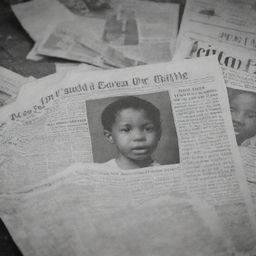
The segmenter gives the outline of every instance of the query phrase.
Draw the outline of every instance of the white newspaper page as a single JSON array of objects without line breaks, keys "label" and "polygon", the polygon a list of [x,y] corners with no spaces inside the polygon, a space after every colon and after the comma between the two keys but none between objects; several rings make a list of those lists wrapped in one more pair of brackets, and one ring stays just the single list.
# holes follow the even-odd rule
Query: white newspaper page
[{"label": "white newspaper page", "polygon": [[79,68],[85,70],[83,71],[88,71],[101,70],[101,69],[95,66],[83,63],[82,64],[80,63],[61,62],[57,62],[55,63],[56,73],[57,73],[61,72],[66,73],[70,70],[75,68]]},{"label": "white newspaper page", "polygon": [[247,179],[255,207],[256,208],[256,140],[256,75],[250,74],[243,72],[239,72],[231,69],[223,68],[223,72],[227,88],[229,99],[230,109],[234,130],[236,137],[237,144],[242,158]]},{"label": "white newspaper page", "polygon": [[[42,40],[38,44],[37,52],[40,54],[54,57],[58,57],[70,60],[89,63],[104,68],[109,68],[112,66],[117,67],[121,67],[138,65],[138,61],[131,59],[125,57],[121,51],[116,50],[105,43],[105,44],[99,42],[98,35],[95,39],[95,31],[100,34],[104,23],[102,19],[88,18],[75,18],[74,19],[62,22],[55,26],[49,26]],[[93,33],[87,32],[85,41],[85,28],[89,28]],[[104,56],[100,53],[104,51]]]},{"label": "white newspaper page", "polygon": [[182,42],[178,45],[175,53],[174,60],[178,60],[186,58],[190,58],[203,57],[212,55],[216,55],[221,66],[234,69],[235,70],[246,72],[252,74],[256,74],[256,49],[241,49],[231,44],[227,43],[228,44],[219,42],[217,38],[206,38],[193,32],[189,32],[182,36]]},{"label": "white newspaper page", "polygon": [[[92,175],[100,168],[109,172],[113,171],[113,181],[118,188],[122,179],[133,192],[135,198],[140,199],[146,189],[150,195],[145,194],[149,199],[155,194],[154,183],[160,192],[175,191],[184,192],[198,196],[214,207],[235,249],[241,252],[252,252],[255,241],[254,229],[255,215],[234,134],[230,132],[233,128],[225,84],[215,56],[204,58],[200,58],[173,63],[152,65],[116,70],[85,72],[78,70],[72,70],[64,76],[59,74],[41,79],[24,89],[15,102],[0,109],[1,123],[1,194],[21,190],[23,186],[34,184],[61,171],[75,162],[95,163],[95,171],[89,170]],[[130,184],[125,178],[135,173],[141,174],[141,179],[131,178]],[[98,179],[103,182],[107,176],[103,173]],[[137,190],[142,186],[143,190]]]},{"label": "white newspaper page", "polygon": [[72,18],[73,14],[58,1],[56,0],[32,0],[34,1],[29,1],[13,5],[10,6],[21,24],[35,42],[40,41],[42,39],[46,29],[47,29],[48,25],[52,25],[57,24],[61,21],[68,20]]},{"label": "white newspaper page", "polygon": [[[237,143],[239,147],[241,155],[244,161],[246,173],[249,181],[256,182],[256,153],[255,149],[256,145],[256,141],[254,138],[256,134],[256,117],[255,113],[256,103],[256,77],[255,72],[251,69],[255,69],[255,67],[248,65],[247,66],[245,62],[241,62],[238,60],[233,62],[236,67],[242,67],[242,63],[245,63],[243,71],[240,71],[233,67],[227,68],[223,64],[220,58],[218,58],[219,62],[222,66],[223,73],[225,78],[225,82],[228,90],[229,96],[230,108],[233,121],[234,129],[236,135]],[[191,54],[191,51],[190,54],[186,54],[185,53],[183,57],[193,58],[200,57],[195,52]],[[198,49],[200,52],[200,43],[198,43]],[[248,72],[249,70],[253,71],[252,73]],[[235,104],[231,104],[234,100]],[[244,98],[243,102],[240,100]],[[185,50],[186,52],[186,48],[182,48]],[[183,56],[179,55],[179,58]],[[236,54],[232,54],[233,56]]]},{"label": "white newspaper page", "polygon": [[221,41],[247,48],[255,48],[255,40],[254,42],[256,20],[255,16],[256,10],[255,5],[255,1],[251,0],[234,1],[232,0],[219,0],[215,1],[205,0],[188,0],[186,4],[178,39],[177,38],[178,46],[181,42],[181,36],[188,32],[196,32],[204,36],[217,38]]},{"label": "white newspaper page", "polygon": [[28,54],[27,53],[26,59],[35,61],[39,61],[43,59],[45,57],[43,56],[38,54],[37,52],[38,44],[40,43],[36,42]]},{"label": "white newspaper page", "polygon": [[206,56],[213,55],[217,55],[220,65],[242,71],[254,74],[256,73],[256,32],[255,28],[256,24],[256,10],[254,1],[214,1],[205,0],[201,1],[193,0],[188,0],[186,5],[178,39],[177,42],[174,59],[181,59],[185,58]]},{"label": "white newspaper page", "polygon": [[23,27],[27,31],[30,36],[35,42],[35,44],[31,51],[28,53],[27,58],[28,59],[37,61],[42,59],[44,56],[37,54],[37,50],[38,44],[42,39],[48,26],[50,25],[52,26],[57,24],[61,21],[72,19],[74,15],[66,8],[62,5],[61,1],[53,0],[34,0],[32,1],[22,2],[18,4],[11,5],[12,10]]},{"label": "white newspaper page", "polygon": [[[256,32],[255,28],[256,20],[256,10],[255,2],[251,1],[217,1],[213,2],[207,1],[200,1],[189,0],[186,6],[174,58],[175,60],[187,58],[194,58],[212,55],[216,55],[218,59],[219,63],[222,67],[229,96],[229,100],[231,113],[238,146],[242,157],[248,181],[252,189],[256,180],[256,155],[254,138],[256,133],[256,120],[255,116],[256,100],[256,92],[255,88],[256,80]],[[252,194],[255,198],[255,192],[251,189]]]},{"label": "white newspaper page", "polygon": [[[78,164],[41,184],[15,196],[0,196],[0,214],[16,242],[25,255],[85,255],[89,254],[98,255],[157,255],[161,256],[168,255],[234,255],[236,250],[222,228],[220,219],[214,207],[199,199],[185,193],[175,192],[174,188],[169,187],[172,191],[161,191],[159,184],[152,184],[151,188],[142,185],[150,172],[146,174],[140,171],[134,171],[129,175],[130,170],[121,173],[107,172],[91,166]],[[159,173],[153,176],[160,181]]]},{"label": "white newspaper page", "polygon": [[225,202],[209,201],[208,195],[195,193],[189,190],[189,183],[181,169],[171,168],[173,170],[150,168],[116,171],[103,165],[76,164],[62,172],[35,186],[31,186],[21,193],[10,196],[0,196],[0,214],[16,242],[25,255],[84,255],[89,252],[100,256],[104,251],[108,255],[182,255],[239,255],[254,255],[255,238],[244,207],[244,203],[232,202],[226,197]]},{"label": "white newspaper page", "polygon": [[3,67],[0,67],[0,108],[4,105],[8,104],[15,100],[16,96],[17,96],[22,85],[26,83],[32,79],[33,78],[26,78],[14,72]]},{"label": "white newspaper page", "polygon": [[237,144],[239,147],[240,152],[244,161],[245,167],[247,174],[248,181],[255,182],[256,184],[256,116],[256,75],[248,74],[249,73],[235,71],[231,69],[223,69],[223,72],[227,88],[229,99],[230,108]]}]

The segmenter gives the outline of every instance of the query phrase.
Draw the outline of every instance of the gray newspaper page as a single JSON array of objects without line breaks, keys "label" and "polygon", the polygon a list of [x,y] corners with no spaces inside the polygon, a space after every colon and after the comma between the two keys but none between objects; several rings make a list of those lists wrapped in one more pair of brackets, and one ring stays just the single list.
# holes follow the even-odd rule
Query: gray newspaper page
[{"label": "gray newspaper page", "polygon": [[200,1],[192,0],[188,0],[183,17],[174,59],[194,58],[213,55],[216,55],[223,70],[226,85],[228,89],[230,108],[237,142],[243,161],[245,170],[250,187],[252,196],[255,197],[256,165],[256,144],[255,140],[256,132],[256,46],[256,32],[255,28],[256,22],[256,7],[254,1],[216,1],[214,2],[206,0]]},{"label": "gray newspaper page", "polygon": [[[122,208],[130,201],[130,206],[125,219],[129,220],[140,211],[136,206],[146,203],[145,208],[159,203],[159,208],[164,220],[173,210],[172,206],[166,213],[160,197],[181,193],[187,198],[191,197],[211,208],[217,224],[202,221],[198,228],[206,229],[205,237],[211,246],[205,248],[205,255],[228,254],[225,252],[255,255],[255,214],[236,140],[233,129],[225,83],[216,56],[163,64],[158,64],[115,70],[85,72],[80,69],[74,69],[65,74],[61,72],[25,85],[22,89],[15,102],[0,109],[1,135],[1,163],[0,167],[1,179],[1,215],[15,240],[28,255],[48,255],[39,245],[41,237],[49,237],[46,248],[57,249],[53,246],[58,243],[60,249],[55,254],[64,254],[68,243],[63,242],[70,238],[72,242],[71,249],[79,255],[85,255],[84,240],[90,236],[85,233],[80,234],[75,227],[94,216],[89,203],[85,202],[87,195],[77,193],[76,186],[82,184],[81,193],[91,193],[94,198],[106,186],[111,195],[107,200],[92,200],[96,205],[107,204],[102,213],[109,210],[116,214],[120,209],[115,210],[111,205],[114,195],[121,196],[114,205]],[[108,245],[104,235],[110,227],[106,223],[101,232],[94,233],[87,241],[100,241]],[[194,204],[187,202],[192,208],[185,209],[197,209],[188,222],[197,216],[204,216],[205,212]],[[104,123],[104,118],[114,112],[118,112],[111,127]],[[140,250],[144,250],[144,255],[154,255],[155,246],[149,248],[149,254],[141,244],[134,254],[140,254]],[[63,227],[66,219],[76,223],[73,229]],[[55,209],[58,200],[70,200],[70,204],[59,203],[63,208]],[[202,244],[195,248],[184,242],[188,251],[203,248]],[[84,215],[73,216],[76,208],[85,211]],[[83,162],[78,168],[64,169],[77,162]],[[103,216],[95,220],[95,226],[101,226]],[[126,251],[127,239],[125,235],[121,250]],[[129,142],[130,133],[135,137],[134,142]],[[63,182],[71,185],[67,192]],[[40,187],[49,189],[49,193],[40,190]],[[224,236],[223,243],[219,242],[222,232]],[[216,226],[216,230],[205,228],[209,226]],[[81,232],[85,232],[85,226],[80,226]],[[169,255],[167,250],[159,255]],[[61,180],[55,187],[55,180]],[[119,226],[118,220],[112,226]],[[180,255],[186,255],[181,248]],[[117,256],[119,249],[113,249]],[[152,243],[147,239],[146,245]],[[141,234],[142,239],[148,236]],[[151,204],[148,200],[156,200]],[[96,250],[90,242],[92,250]],[[57,212],[60,217],[54,217]]]},{"label": "gray newspaper page", "polygon": [[178,37],[174,59],[180,59],[194,57],[199,57],[212,55],[216,55],[221,66],[232,68],[236,70],[243,71],[253,74],[256,74],[256,32],[255,28],[256,24],[256,10],[255,1],[236,1],[220,0],[216,1],[204,0],[200,1],[194,0],[188,0],[185,9]]},{"label": "gray newspaper page", "polygon": [[96,165],[92,166],[84,164],[76,164],[41,184],[31,187],[19,194],[0,197],[1,215],[19,247],[25,255],[153,255],[219,255],[234,255],[237,251],[230,240],[214,207],[201,199],[181,192],[184,188],[180,188],[164,185],[160,172],[129,170],[118,172],[111,170],[107,171]]}]

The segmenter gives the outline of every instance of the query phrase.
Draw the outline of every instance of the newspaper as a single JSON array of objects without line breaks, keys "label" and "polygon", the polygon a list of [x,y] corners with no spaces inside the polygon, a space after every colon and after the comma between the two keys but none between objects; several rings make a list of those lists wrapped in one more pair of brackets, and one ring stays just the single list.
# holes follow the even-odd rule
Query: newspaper
[{"label": "newspaper", "polygon": [[[222,66],[223,73],[225,80],[226,85],[229,96],[230,109],[232,117],[234,129],[236,136],[238,146],[243,160],[248,181],[256,183],[256,138],[255,140],[256,132],[256,119],[255,115],[256,101],[256,75],[230,68],[226,68]],[[240,93],[244,99],[242,102],[239,98]],[[196,56],[191,56],[192,58]],[[233,101],[235,102],[233,105]]]},{"label": "newspaper", "polygon": [[[172,3],[157,3],[145,1],[129,0],[131,1],[119,0],[112,0],[107,2],[104,9],[93,9],[88,12],[83,8],[77,8],[76,4],[83,5],[83,1],[34,0],[33,1],[15,5],[12,8],[22,25],[27,29],[39,46],[34,49],[40,54],[64,58],[85,62],[89,62],[95,65],[102,66],[101,59],[105,59],[112,65],[121,67],[137,65],[141,63],[151,63],[167,61],[171,60],[174,50],[178,27],[179,5]],[[31,52],[30,56],[34,57]]]},{"label": "newspaper", "polygon": [[[111,174],[94,166],[90,166],[82,164],[76,164],[52,178],[15,196],[0,196],[0,213],[12,236],[20,248],[24,255],[85,255],[89,254],[98,255],[151,255],[156,254],[160,256],[167,255],[235,255],[236,250],[222,228],[221,221],[213,207],[196,197],[175,191],[177,189],[170,186],[161,189],[162,178],[159,171],[153,175],[160,183],[155,182],[148,186],[153,180],[148,177],[149,173],[136,170],[130,170],[120,173],[111,170]],[[177,171],[175,177],[181,176]]]},{"label": "newspaper", "polygon": [[256,73],[256,33],[255,29],[256,23],[256,10],[254,1],[230,1],[226,0],[213,2],[208,0],[199,1],[193,0],[188,0],[186,5],[178,38],[176,48],[174,59],[181,59],[185,58],[206,56],[213,55],[217,55],[220,65],[242,71],[254,74]]},{"label": "newspaper", "polygon": [[26,59],[35,61],[39,61],[45,58],[44,57],[44,56],[38,54],[37,52],[38,44],[40,43],[36,42],[28,54],[27,53]]},{"label": "newspaper", "polygon": [[247,177],[248,181],[256,183],[256,143],[255,139],[256,133],[256,117],[255,113],[256,101],[256,75],[249,74],[244,72],[240,72],[228,69],[223,69],[226,84],[229,97],[230,109],[236,138],[244,164]]},{"label": "newspaper", "polygon": [[24,78],[24,77],[3,67],[0,67],[0,107],[1,107],[6,104],[8,104],[14,101],[19,91],[21,86],[29,81],[33,80],[33,78],[32,77],[28,78]]},{"label": "newspaper", "polygon": [[78,68],[84,69],[82,70],[87,71],[99,70],[101,69],[95,66],[89,65],[84,63],[80,64],[82,63],[76,63],[64,62],[60,63],[62,62],[56,62],[55,64],[56,72],[67,72],[71,69]]},{"label": "newspaper", "polygon": [[[156,195],[166,195],[168,191],[195,195],[215,209],[225,233],[234,250],[253,256],[255,241],[255,215],[238,149],[233,131],[226,90],[221,71],[214,56],[164,64],[158,64],[115,70],[85,72],[81,70],[72,70],[65,74],[61,73],[44,78],[25,86],[15,102],[0,109],[1,135],[1,163],[0,167],[1,179],[1,193],[4,194],[22,190],[25,186],[29,186],[58,174],[73,163],[81,162],[85,165],[79,173],[88,173],[98,188],[109,182],[118,188],[125,187],[132,190],[132,200],[152,199]],[[113,126],[113,135],[108,127],[103,128],[101,121],[112,105],[125,100],[127,105],[127,98],[133,102],[142,102],[148,106],[142,111],[137,111],[132,108],[118,114],[118,122],[124,119],[125,125],[120,131],[125,134],[133,127],[136,141],[145,141],[144,136],[148,138],[149,144],[138,144],[127,150],[129,144],[125,136],[118,137],[118,130]],[[22,225],[19,217],[15,221],[10,213],[10,221],[3,219],[13,227]],[[16,213],[20,201],[19,197],[9,212]],[[83,182],[80,176],[76,183],[71,181],[74,186]],[[45,211],[57,212],[53,208],[46,206]],[[141,130],[142,125],[150,135],[145,135]],[[43,201],[48,205],[47,200],[51,197],[48,193]],[[5,209],[9,204],[4,202],[0,209]],[[62,211],[62,215],[69,216],[70,212]],[[157,108],[160,112],[161,122],[157,116]],[[27,233],[23,230],[20,236],[26,237]],[[36,197],[32,202],[41,202]],[[30,235],[39,238],[34,233],[35,229]],[[91,168],[85,164],[94,163]],[[60,194],[70,194],[60,190]],[[46,212],[45,217],[53,215]],[[30,212],[33,207],[29,205],[28,208]],[[28,214],[23,213],[22,220]],[[79,218],[70,218],[79,222]],[[79,242],[79,235],[74,239]],[[45,184],[49,189],[53,186]],[[146,109],[151,112],[146,115]],[[71,213],[75,208],[71,206]],[[78,196],[78,202],[82,203]]]},{"label": "newspaper", "polygon": [[35,42],[37,42],[41,40],[45,31],[49,24],[53,25],[54,24],[58,24],[60,20],[64,21],[73,17],[72,13],[62,5],[59,1],[47,0],[38,1],[38,0],[29,1],[13,5],[10,6],[21,24]]},{"label": "newspaper", "polygon": [[256,10],[255,5],[255,1],[251,0],[243,0],[239,1],[229,0],[218,0],[213,2],[209,0],[203,0],[199,1],[195,0],[188,0],[186,3],[179,35],[177,39],[178,45],[181,43],[181,36],[189,32],[196,32],[201,35],[210,38],[218,38],[220,42],[236,45],[247,48],[254,48],[254,41],[256,20],[255,15]]},{"label": "newspaper", "polygon": [[[212,55],[216,55],[223,71],[226,85],[228,89],[231,111],[237,142],[243,161],[248,182],[250,183],[251,195],[255,198],[255,192],[253,192],[256,180],[256,144],[253,139],[256,133],[256,120],[255,116],[256,100],[256,75],[256,33],[255,29],[256,19],[256,9],[255,2],[251,1],[215,1],[214,3],[206,0],[200,1],[188,0],[182,22],[176,51],[174,58],[175,60],[187,58],[193,58]],[[240,99],[245,98],[243,102]]]},{"label": "newspaper", "polygon": [[256,106],[256,75],[250,74],[243,72],[239,72],[235,70],[223,68],[223,72],[226,84],[229,97],[230,108],[234,129],[235,134],[241,157],[242,157],[244,168],[251,193],[253,200],[255,208],[256,209],[256,141],[256,114],[255,110]]},{"label": "newspaper", "polygon": [[53,25],[54,24],[58,24],[58,22],[71,19],[73,16],[71,12],[67,9],[58,1],[46,0],[41,1],[28,1],[17,4],[11,5],[12,10],[23,27],[35,42],[34,46],[28,54],[26,59],[38,61],[44,58],[37,53],[38,42],[42,39],[45,32],[49,24]]},{"label": "newspaper", "polygon": [[[187,32],[186,34],[182,36],[182,43],[178,46],[174,56],[174,60],[177,60],[187,58],[203,57],[213,55],[217,55],[220,66],[231,68],[235,70],[246,72],[252,74],[256,74],[256,49],[242,49],[231,44],[226,44],[219,42],[217,38],[206,38],[201,36],[196,33],[192,32],[191,33]],[[255,41],[256,39],[256,33],[255,35]]]},{"label": "newspaper", "polygon": [[178,25],[179,5],[172,3],[156,3],[145,1],[115,1],[110,4],[113,9],[113,12],[106,16],[105,19],[104,30],[97,41],[109,44],[117,50],[121,51],[126,57],[148,63],[153,63],[167,61],[171,60],[173,53],[176,40]]},{"label": "newspaper", "polygon": [[[103,26],[103,22],[101,19],[89,18],[74,18],[71,20],[62,22],[55,26],[50,25],[46,31],[43,39],[38,44],[37,53],[44,55],[55,57],[58,57],[70,60],[83,62],[92,64],[93,65],[104,68],[132,66],[137,65],[142,62],[125,57],[122,52],[114,49],[106,44],[98,44],[94,36],[87,32],[85,28],[89,28],[95,35],[95,31],[100,34]],[[86,37],[91,38],[85,40],[84,34],[86,31]],[[96,50],[96,45],[98,45]]]}]

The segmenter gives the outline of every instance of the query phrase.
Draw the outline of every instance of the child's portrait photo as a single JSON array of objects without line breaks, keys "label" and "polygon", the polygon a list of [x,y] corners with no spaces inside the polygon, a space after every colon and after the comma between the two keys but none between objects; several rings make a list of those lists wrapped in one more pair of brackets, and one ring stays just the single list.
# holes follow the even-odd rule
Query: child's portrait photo
[{"label": "child's portrait photo", "polygon": [[90,132],[91,137],[94,162],[99,163],[104,163],[109,169],[132,169],[179,163],[179,152],[177,135],[172,112],[170,97],[168,91],[132,96],[124,96],[90,100],[86,101],[86,105]]},{"label": "child's portrait photo", "polygon": [[256,146],[256,93],[253,92],[228,88],[228,93],[231,113],[234,130],[238,146]]}]

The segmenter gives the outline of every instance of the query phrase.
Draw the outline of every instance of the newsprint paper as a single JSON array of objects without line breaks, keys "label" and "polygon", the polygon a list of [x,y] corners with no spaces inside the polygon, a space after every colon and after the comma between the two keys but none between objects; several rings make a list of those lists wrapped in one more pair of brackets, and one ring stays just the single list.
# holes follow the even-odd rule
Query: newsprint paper
[{"label": "newsprint paper", "polygon": [[[201,256],[214,255],[253,255],[252,245],[255,241],[245,213],[245,205],[229,204],[217,206],[187,192],[184,182],[184,174],[180,169],[174,170],[168,168],[123,170],[124,171],[107,170],[102,166],[83,164],[74,164],[73,166],[42,183],[28,189],[19,194],[0,197],[1,215],[4,221],[16,242],[24,254],[33,256],[42,255],[115,255],[161,255],[197,255]],[[230,236],[230,232],[235,232],[239,236],[244,235],[251,241],[241,242],[237,236],[234,242]],[[236,223],[234,228],[229,229],[231,223]]]},{"label": "newsprint paper", "polygon": [[26,78],[12,71],[0,66],[0,108],[4,105],[14,101],[22,85],[32,80],[33,79],[32,77],[28,78]]},{"label": "newsprint paper", "polygon": [[150,1],[126,0],[108,0],[102,9],[87,10],[85,1],[81,0],[34,0],[12,6],[12,9],[22,25],[36,42],[35,46],[27,58],[34,58],[45,55],[90,63],[102,67],[121,67],[132,66],[144,63],[155,63],[159,62],[170,61],[173,56],[178,29],[179,9],[179,5],[175,3],[155,3]]},{"label": "newsprint paper", "polygon": [[188,0],[182,22],[174,59],[179,60],[186,58],[194,58],[212,55],[216,55],[223,70],[226,85],[228,89],[229,100],[231,113],[238,146],[243,160],[244,166],[254,202],[256,208],[256,122],[256,29],[256,8],[255,1],[217,1],[213,2],[208,0],[199,1],[193,0]]},{"label": "newsprint paper", "polygon": [[148,1],[143,1],[131,0],[127,1],[123,0],[111,0],[108,8],[104,14],[99,17],[99,13],[95,12],[91,13],[90,17],[86,16],[80,17],[74,16],[74,19],[64,22],[60,22],[55,26],[49,27],[40,42],[37,50],[39,54],[65,58],[93,63],[100,66],[103,59],[111,65],[119,67],[132,66],[142,63],[154,63],[170,61],[173,55],[176,39],[178,27],[178,23],[179,5],[172,3],[156,3]]},{"label": "newsprint paper", "polygon": [[212,55],[216,55],[221,66],[232,68],[236,70],[247,72],[252,74],[256,74],[256,6],[255,1],[245,0],[247,1],[236,1],[220,0],[216,1],[204,0],[200,1],[194,0],[188,0],[185,9],[177,42],[174,60],[186,58],[200,57]]},{"label": "newsprint paper", "polygon": [[235,70],[226,68],[222,68],[228,93],[231,115],[237,142],[244,166],[244,168],[247,178],[248,184],[250,189],[254,204],[256,210],[256,141],[256,111],[255,113],[256,105],[256,75],[244,72],[240,72]]},{"label": "newsprint paper", "polygon": [[[1,163],[0,167],[1,183],[0,214],[15,240],[25,255],[192,255],[224,255],[255,255],[256,238],[255,233],[255,215],[233,130],[225,84],[215,56],[175,62],[115,70],[85,72],[80,69],[72,70],[64,75],[60,73],[36,81],[23,87],[16,101],[0,109],[1,123]],[[103,122],[105,114],[116,113],[110,128]],[[133,134],[138,144],[130,144],[126,134]],[[137,166],[127,165],[127,159],[133,159]],[[120,111],[120,102],[127,105]],[[113,105],[118,106],[118,112],[114,112]],[[160,113],[157,118],[153,113]],[[130,102],[136,105],[131,107]]]}]

